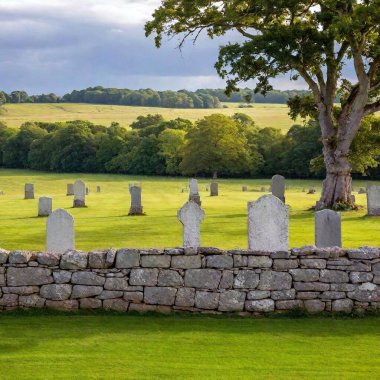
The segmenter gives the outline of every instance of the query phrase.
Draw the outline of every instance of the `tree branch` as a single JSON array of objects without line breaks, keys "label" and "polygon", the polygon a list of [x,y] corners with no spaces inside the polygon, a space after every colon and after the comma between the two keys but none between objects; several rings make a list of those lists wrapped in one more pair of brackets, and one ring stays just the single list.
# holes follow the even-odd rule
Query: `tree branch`
[{"label": "tree branch", "polygon": [[367,104],[364,108],[364,116],[367,116],[374,113],[378,111],[380,111],[380,100],[377,101],[373,103]]}]

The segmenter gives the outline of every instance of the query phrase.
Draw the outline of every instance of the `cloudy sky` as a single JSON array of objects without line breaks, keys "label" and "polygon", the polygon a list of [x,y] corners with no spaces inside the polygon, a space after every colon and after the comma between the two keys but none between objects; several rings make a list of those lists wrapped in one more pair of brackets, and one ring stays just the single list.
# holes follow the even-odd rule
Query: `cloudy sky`
[{"label": "cloudy sky", "polygon": [[[152,38],[145,38],[143,27],[161,0],[0,0],[0,66],[1,84],[0,89],[8,92],[18,89],[24,89],[30,94],[53,92],[61,95],[72,90],[99,85],[106,87],[130,88],[178,89],[216,88],[224,87],[224,82],[217,76],[213,66],[217,58],[218,46],[235,36],[224,37],[218,40],[210,40],[202,37],[195,46],[189,42],[181,52],[177,48],[178,40],[166,41],[161,49],[155,49]],[[285,76],[274,81],[274,86],[281,89],[304,88],[304,84],[291,82]]]}]

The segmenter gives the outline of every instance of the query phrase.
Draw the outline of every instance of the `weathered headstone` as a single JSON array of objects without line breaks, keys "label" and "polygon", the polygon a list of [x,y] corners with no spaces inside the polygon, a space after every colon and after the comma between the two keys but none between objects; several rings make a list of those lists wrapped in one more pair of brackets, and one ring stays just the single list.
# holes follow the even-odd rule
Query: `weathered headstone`
[{"label": "weathered headstone", "polygon": [[288,251],[289,231],[289,214],[287,206],[283,202],[273,195],[264,195],[254,202],[248,202],[248,241],[249,249],[253,251]]},{"label": "weathered headstone", "polygon": [[143,215],[143,210],[141,198],[141,187],[139,186],[133,185],[129,187],[129,191],[131,195],[131,204],[129,212],[128,216],[129,215]]},{"label": "weathered headstone", "polygon": [[100,193],[101,192],[101,188],[98,184],[97,189],[97,193]]},{"label": "weathered headstone", "polygon": [[218,183],[216,182],[212,182],[210,186],[210,196],[218,196]]},{"label": "weathered headstone", "polygon": [[204,220],[205,214],[198,204],[192,201],[188,201],[178,212],[178,217],[179,221],[183,224],[183,247],[200,247],[200,223]]},{"label": "weathered headstone", "polygon": [[371,186],[367,186],[367,205],[368,215],[371,216],[380,216],[380,186],[370,185]]},{"label": "weathered headstone", "polygon": [[247,192],[247,187],[248,186],[244,185],[242,187],[242,192]]},{"label": "weathered headstone", "polygon": [[189,201],[192,201],[196,203],[200,206],[201,206],[201,202],[199,193],[198,188],[198,181],[194,178],[189,181],[189,190],[190,188],[189,197]]},{"label": "weathered headstone", "polygon": [[279,175],[274,175],[272,178],[271,190],[272,194],[273,195],[280,199],[281,201],[285,203],[285,179],[283,176]]},{"label": "weathered headstone", "polygon": [[70,213],[63,209],[58,209],[53,212],[50,215],[47,219],[46,230],[46,252],[53,253],[63,253],[69,250],[74,250],[74,219]]},{"label": "weathered headstone", "polygon": [[74,184],[74,198],[73,207],[84,207],[86,206],[85,202],[86,196],[86,188],[85,183],[81,180],[77,180]]},{"label": "weathered headstone", "polygon": [[86,195],[90,194],[89,193],[89,189],[90,188],[86,187]]},{"label": "weathered headstone", "polygon": [[260,189],[261,192],[266,192],[266,188],[265,187],[261,187],[261,191]]},{"label": "weathered headstone", "polygon": [[67,184],[67,194],[65,195],[70,196],[74,195],[74,184]]},{"label": "weathered headstone", "polygon": [[315,190],[314,186],[311,186],[309,189],[308,193],[306,194],[315,194],[316,190]]},{"label": "weathered headstone", "polygon": [[52,212],[52,198],[48,197],[40,197],[39,199],[38,212],[38,216],[49,216]]},{"label": "weathered headstone", "polygon": [[341,220],[341,215],[333,210],[324,209],[315,213],[315,244],[318,248],[333,247],[342,247]]},{"label": "weathered headstone", "polygon": [[363,188],[360,188],[358,192],[358,194],[365,194],[366,192],[367,191]]},{"label": "weathered headstone", "polygon": [[34,199],[34,184],[25,184],[24,193],[24,199]]}]

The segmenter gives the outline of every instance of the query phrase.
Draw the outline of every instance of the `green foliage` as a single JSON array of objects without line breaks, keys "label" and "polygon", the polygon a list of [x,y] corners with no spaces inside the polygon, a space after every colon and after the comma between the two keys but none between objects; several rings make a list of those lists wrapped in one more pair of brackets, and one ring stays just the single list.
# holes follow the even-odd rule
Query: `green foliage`
[{"label": "green foliage", "polygon": [[165,170],[166,174],[171,175],[180,175],[181,173],[179,166],[183,158],[183,154],[185,143],[185,138],[186,132],[182,130],[172,129],[166,129],[160,133],[158,138],[159,144],[159,154],[164,158],[165,162]]}]

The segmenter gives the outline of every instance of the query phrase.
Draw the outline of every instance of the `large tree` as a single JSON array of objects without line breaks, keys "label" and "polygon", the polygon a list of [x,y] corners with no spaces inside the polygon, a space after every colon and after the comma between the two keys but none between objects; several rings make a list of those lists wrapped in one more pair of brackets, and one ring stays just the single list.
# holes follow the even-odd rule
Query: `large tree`
[{"label": "large tree", "polygon": [[[287,72],[293,80],[301,76],[309,86],[313,97],[292,104],[317,115],[321,130],[326,177],[321,198],[317,205],[317,209],[329,207],[354,206],[354,200],[351,194],[351,166],[348,158],[352,141],[357,133],[362,119],[380,109],[379,93],[380,89],[380,0],[181,0],[163,0],[161,6],[154,12],[152,20],[146,24],[146,35],[154,34],[156,45],[160,47],[163,36],[180,36],[180,47],[187,38],[196,39],[204,29],[211,38],[225,34],[230,30],[235,30],[243,36],[242,42],[221,47],[216,68],[221,78],[227,78],[227,92],[235,90],[239,82],[256,79],[256,91],[264,94],[271,89],[270,79]],[[343,67],[351,63],[356,77],[351,81],[343,76]],[[338,111],[334,105],[338,90],[341,104]]]}]

